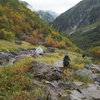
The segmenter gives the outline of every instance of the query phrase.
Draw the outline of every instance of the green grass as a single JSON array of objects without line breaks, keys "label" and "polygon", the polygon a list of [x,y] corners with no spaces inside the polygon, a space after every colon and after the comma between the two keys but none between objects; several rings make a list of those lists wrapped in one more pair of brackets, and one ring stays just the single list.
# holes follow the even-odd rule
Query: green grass
[{"label": "green grass", "polygon": [[32,49],[36,48],[36,47],[32,45],[27,42],[22,41],[22,45],[15,44],[14,42],[10,42],[5,40],[0,40],[0,52],[8,52],[17,53],[15,52],[21,50],[19,49],[29,50],[27,49]]},{"label": "green grass", "polygon": [[80,81],[86,83],[84,84],[93,82],[93,80],[88,77],[90,76],[84,75],[84,76],[77,74],[74,76],[74,80]]},{"label": "green grass", "polygon": [[[27,58],[28,59],[24,59],[19,62],[15,63],[15,65],[13,66],[5,67],[1,69],[0,70],[0,100],[23,100],[21,99],[26,100],[28,100],[27,96],[28,98],[29,94],[31,99],[32,98],[34,99],[40,97],[38,96],[44,97],[45,97],[45,96],[41,89],[41,85],[37,86],[40,88],[36,88],[33,83],[32,81],[34,80],[34,76],[31,75],[31,78],[28,77],[28,73],[30,73],[28,71],[33,64],[32,63],[33,59]],[[33,90],[30,89],[30,85],[31,87]]]},{"label": "green grass", "polygon": [[40,57],[35,59],[37,61],[41,62],[42,63],[46,63],[50,65],[55,65],[53,64],[57,61],[60,62],[58,61],[63,61],[63,59],[64,55],[59,55],[59,53],[52,53],[54,54],[50,53],[52,54],[45,54],[44,57]]},{"label": "green grass", "polygon": [[91,65],[92,61],[88,59],[83,58],[85,59],[77,58],[75,58],[74,61],[75,63],[80,64],[87,64]]}]

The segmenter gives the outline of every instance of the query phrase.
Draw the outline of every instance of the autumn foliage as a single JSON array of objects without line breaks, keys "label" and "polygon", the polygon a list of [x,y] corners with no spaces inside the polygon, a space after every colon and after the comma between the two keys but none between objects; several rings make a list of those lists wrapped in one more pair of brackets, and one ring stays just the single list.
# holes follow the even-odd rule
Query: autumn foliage
[{"label": "autumn foliage", "polygon": [[49,47],[58,47],[58,42],[52,41],[50,41],[46,43],[46,46]]},{"label": "autumn foliage", "polygon": [[22,36],[21,39],[30,43],[34,45],[37,45],[38,43],[38,39],[37,39],[33,37],[27,36]]},{"label": "autumn foliage", "polygon": [[28,42],[34,45],[38,45],[38,42],[46,43],[46,46],[55,47],[59,47],[64,48],[68,47],[66,46],[68,43],[68,46],[73,47],[74,47],[72,43],[67,39],[60,34],[55,30],[52,28],[47,24],[40,19],[37,15],[27,8],[21,3],[17,0],[0,0],[0,39],[11,40],[20,39]]},{"label": "autumn foliage", "polygon": [[90,49],[90,54],[95,58],[100,58],[100,46],[96,46],[98,47],[94,47],[93,49]]}]

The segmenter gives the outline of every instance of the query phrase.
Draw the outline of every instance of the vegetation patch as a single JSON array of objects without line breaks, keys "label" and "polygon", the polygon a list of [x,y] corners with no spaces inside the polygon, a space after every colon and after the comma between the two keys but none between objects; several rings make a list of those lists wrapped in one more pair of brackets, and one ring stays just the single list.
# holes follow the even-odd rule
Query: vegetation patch
[{"label": "vegetation patch", "polygon": [[[5,40],[0,40],[0,52],[8,52],[15,53],[21,49],[26,50],[33,49],[37,48],[31,44],[27,42],[21,41],[22,43],[23,44],[19,45],[14,42],[10,42]],[[7,45],[4,45],[5,44]]]},{"label": "vegetation patch", "polygon": [[94,81],[90,79],[89,76],[85,75],[84,76],[77,74],[74,76],[73,75],[74,79],[75,80],[80,81],[86,83],[90,83]]},{"label": "vegetation patch", "polygon": [[[20,100],[25,99],[23,100],[28,100],[28,96],[30,95],[31,98],[36,98],[40,96],[44,97],[42,96],[44,96],[42,90],[41,92],[40,88],[37,89],[34,85],[32,81],[33,79],[34,81],[34,79],[33,75],[30,79],[28,76],[28,71],[29,69],[32,65],[32,61],[33,59],[26,58],[28,59],[24,59],[19,62],[18,62],[13,66],[5,67],[0,70],[0,81],[1,79],[0,84],[0,100]],[[32,95],[29,94],[33,93]]]},{"label": "vegetation patch", "polygon": [[75,63],[80,64],[89,64],[89,66],[92,62],[92,61],[88,59],[84,59],[76,58],[74,60]]}]

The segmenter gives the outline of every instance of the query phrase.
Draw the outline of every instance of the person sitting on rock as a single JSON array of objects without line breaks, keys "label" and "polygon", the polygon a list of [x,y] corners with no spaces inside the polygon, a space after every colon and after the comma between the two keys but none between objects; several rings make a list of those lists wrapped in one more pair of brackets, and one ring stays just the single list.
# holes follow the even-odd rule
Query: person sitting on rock
[{"label": "person sitting on rock", "polygon": [[67,70],[71,60],[70,59],[68,54],[66,54],[63,60],[63,70],[67,69],[65,70]]}]

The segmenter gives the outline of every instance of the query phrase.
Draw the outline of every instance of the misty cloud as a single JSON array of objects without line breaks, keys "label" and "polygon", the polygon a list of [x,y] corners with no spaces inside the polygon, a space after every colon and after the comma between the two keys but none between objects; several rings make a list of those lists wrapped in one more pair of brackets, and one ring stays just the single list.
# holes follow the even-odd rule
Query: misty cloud
[{"label": "misty cloud", "polygon": [[49,1],[45,0],[23,0],[21,1],[26,1],[27,2],[31,5],[32,5],[35,10],[50,10],[54,11],[58,13],[62,13],[72,7],[76,4],[82,0],[47,0]]}]

